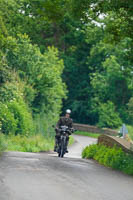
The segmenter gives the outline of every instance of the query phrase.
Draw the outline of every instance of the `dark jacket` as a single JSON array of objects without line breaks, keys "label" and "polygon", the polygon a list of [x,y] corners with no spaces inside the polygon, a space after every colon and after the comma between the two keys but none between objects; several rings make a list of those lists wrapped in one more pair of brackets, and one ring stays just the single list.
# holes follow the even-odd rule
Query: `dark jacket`
[{"label": "dark jacket", "polygon": [[70,127],[68,128],[72,128],[73,124],[73,120],[70,118],[68,118],[64,116],[65,117],[61,117],[58,122],[56,127],[59,128],[61,126],[65,126],[63,125]]}]

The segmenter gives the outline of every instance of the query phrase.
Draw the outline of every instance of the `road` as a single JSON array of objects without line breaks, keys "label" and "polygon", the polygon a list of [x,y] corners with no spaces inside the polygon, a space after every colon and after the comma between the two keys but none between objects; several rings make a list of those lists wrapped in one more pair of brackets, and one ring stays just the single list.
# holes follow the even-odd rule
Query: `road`
[{"label": "road", "polygon": [[77,142],[69,149],[70,153],[64,158],[58,158],[55,153],[32,153],[12,152],[8,152],[4,153],[0,160],[0,200],[64,200],[82,200],[80,199],[89,200],[133,200],[133,177],[125,175],[120,172],[110,169],[100,165],[94,161],[90,160],[84,160],[80,158],[81,150],[85,144],[95,143],[95,140],[87,137],[76,136]]}]

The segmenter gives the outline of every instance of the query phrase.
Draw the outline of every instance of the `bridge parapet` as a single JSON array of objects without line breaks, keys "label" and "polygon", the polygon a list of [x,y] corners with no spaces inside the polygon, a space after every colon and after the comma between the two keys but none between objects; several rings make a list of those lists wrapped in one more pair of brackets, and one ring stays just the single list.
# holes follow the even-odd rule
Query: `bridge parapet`
[{"label": "bridge parapet", "polygon": [[85,125],[87,124],[82,124],[74,123],[74,127],[76,130],[88,132],[95,133],[105,134],[114,136],[118,135],[118,132],[114,130],[105,128],[102,129],[95,126]]},{"label": "bridge parapet", "polygon": [[131,153],[133,154],[132,148],[131,147],[131,143],[128,141],[122,138],[117,137],[113,136],[105,135],[100,135],[98,138],[98,144],[103,144],[107,146],[113,147],[115,144],[117,147],[121,147],[123,151],[127,153]]}]

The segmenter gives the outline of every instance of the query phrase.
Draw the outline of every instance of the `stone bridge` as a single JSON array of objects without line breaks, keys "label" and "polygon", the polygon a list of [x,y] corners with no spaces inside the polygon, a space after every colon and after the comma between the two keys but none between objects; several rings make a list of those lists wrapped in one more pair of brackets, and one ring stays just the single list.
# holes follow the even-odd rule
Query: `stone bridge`
[{"label": "stone bridge", "polygon": [[95,126],[93,126],[82,124],[74,123],[74,127],[76,130],[88,132],[93,133],[98,133],[102,134],[111,135],[115,136],[118,135],[118,132],[114,130],[106,128],[99,128]]},{"label": "stone bridge", "polygon": [[101,143],[107,146],[113,147],[115,145],[122,148],[123,150],[124,151],[128,153],[133,153],[133,142],[130,142],[125,139],[117,137],[116,137],[118,134],[118,132],[114,130],[110,129],[102,129],[95,126],[86,125],[84,124],[80,124],[74,123],[74,128],[80,131],[82,131],[94,133],[99,133],[101,134],[98,139],[98,143]]}]

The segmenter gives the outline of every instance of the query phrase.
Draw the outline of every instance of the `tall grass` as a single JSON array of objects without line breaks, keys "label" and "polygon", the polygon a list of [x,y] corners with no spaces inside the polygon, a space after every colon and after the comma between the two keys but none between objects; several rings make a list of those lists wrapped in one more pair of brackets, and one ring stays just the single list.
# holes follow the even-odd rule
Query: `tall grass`
[{"label": "tall grass", "polygon": [[[14,136],[16,135],[9,134],[8,136],[1,134],[0,137],[0,152],[7,151],[12,151],[29,152],[43,152],[49,151],[54,149],[54,145],[55,141],[54,142],[54,137],[45,137],[40,134],[33,136],[28,136],[30,137],[20,135]],[[74,140],[75,139],[71,136],[70,135],[69,145],[73,144]]]},{"label": "tall grass", "polygon": [[30,137],[20,135],[14,136],[16,135],[9,135],[7,136],[3,136],[3,139],[6,144],[6,151],[14,151],[29,152],[33,152],[48,151],[53,149],[54,145],[54,139],[52,138],[45,138],[45,137],[41,135],[29,136]]}]

